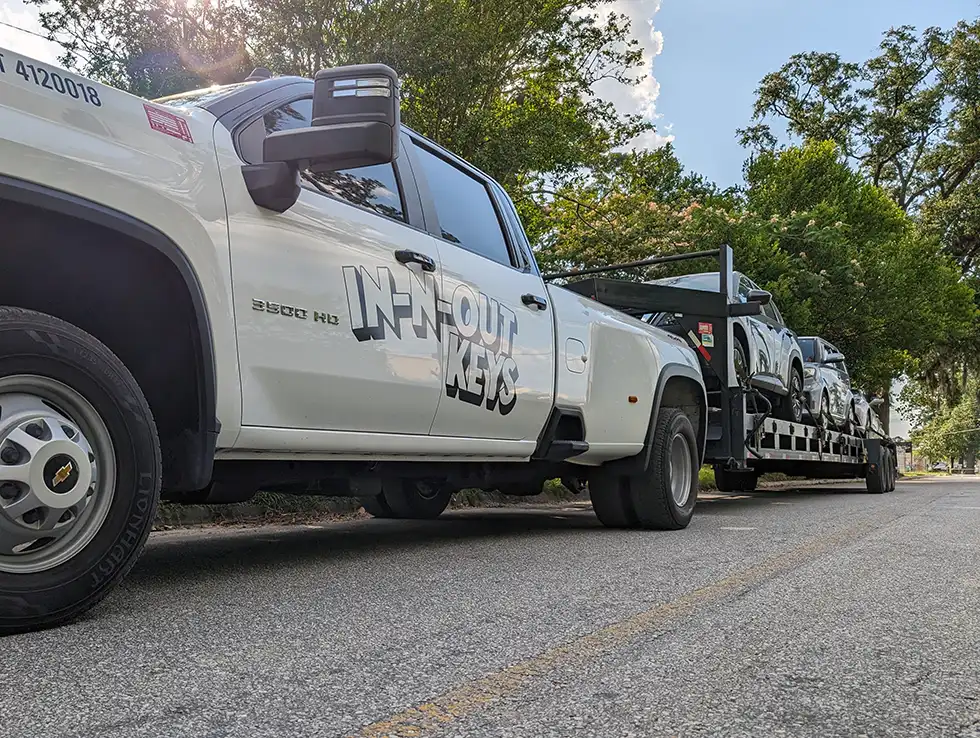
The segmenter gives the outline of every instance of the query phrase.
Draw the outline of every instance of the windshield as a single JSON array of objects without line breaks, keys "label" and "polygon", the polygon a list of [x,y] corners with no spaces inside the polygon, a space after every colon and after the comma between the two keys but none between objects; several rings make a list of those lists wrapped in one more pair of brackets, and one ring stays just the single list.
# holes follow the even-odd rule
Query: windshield
[{"label": "windshield", "polygon": [[177,94],[153,100],[153,102],[174,107],[199,107],[225,96],[236,90],[253,83],[245,82],[221,86],[216,86]]},{"label": "windshield", "polygon": [[803,362],[815,362],[816,360],[817,351],[816,340],[812,338],[802,338],[798,340],[801,349]]},{"label": "windshield", "polygon": [[652,281],[651,284],[679,287],[679,288],[713,292],[720,291],[720,278],[718,272],[710,272],[659,279]]}]

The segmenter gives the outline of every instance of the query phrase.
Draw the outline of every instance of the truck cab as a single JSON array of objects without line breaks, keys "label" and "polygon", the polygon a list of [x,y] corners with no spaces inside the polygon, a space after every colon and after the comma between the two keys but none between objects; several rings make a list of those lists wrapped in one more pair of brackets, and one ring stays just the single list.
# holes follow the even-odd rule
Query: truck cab
[{"label": "truck cab", "polygon": [[378,517],[436,517],[459,488],[478,487],[535,495],[545,480],[560,477],[579,490],[587,486],[597,515],[606,526],[671,530],[687,527],[693,514],[707,428],[705,384],[694,351],[681,339],[542,277],[512,202],[492,178],[400,123],[396,74],[380,64],[323,71],[314,80],[253,75],[243,83],[150,102],[4,50],[6,67],[34,72],[0,75],[0,213],[8,227],[0,292],[0,633],[67,621],[99,601],[131,568],[149,533],[158,500],[217,503],[246,500],[260,489],[357,497]]}]

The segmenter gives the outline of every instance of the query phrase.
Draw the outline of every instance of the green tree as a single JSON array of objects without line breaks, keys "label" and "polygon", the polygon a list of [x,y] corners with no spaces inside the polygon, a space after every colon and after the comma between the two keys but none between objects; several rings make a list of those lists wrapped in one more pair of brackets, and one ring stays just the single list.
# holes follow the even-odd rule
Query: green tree
[{"label": "green tree", "polygon": [[965,459],[967,466],[972,466],[980,449],[980,417],[978,413],[980,409],[977,398],[980,386],[976,380],[971,380],[967,389],[962,395],[960,401],[951,406],[945,406],[920,429],[913,433],[912,439],[915,447],[924,455],[932,461]]},{"label": "green tree", "polygon": [[790,134],[803,139],[836,141],[847,158],[875,185],[883,188],[902,210],[910,214],[922,209],[931,212],[927,221],[948,251],[969,268],[980,253],[980,241],[975,237],[980,227],[974,199],[957,195],[962,188],[976,191],[980,156],[980,21],[962,21],[952,30],[929,28],[919,34],[911,27],[892,28],[884,34],[879,54],[861,63],[844,61],[838,54],[811,52],[794,55],[779,71],[766,75],[758,88],[754,114],[757,124],[739,132],[742,141],[760,150],[770,150],[778,143],[766,119],[781,119]]},{"label": "green tree", "polygon": [[40,7],[40,23],[50,39],[60,44],[64,50],[59,61],[65,66],[119,88],[150,98],[159,97],[216,83],[240,81],[252,67],[246,45],[248,16],[241,6],[208,0],[198,3],[186,3],[181,0],[109,0],[105,2],[89,0],[60,0],[52,4],[45,0],[24,0]]},{"label": "green tree", "polygon": [[[734,248],[736,267],[772,291],[788,323],[801,335],[821,335],[844,350],[852,373],[864,388],[886,394],[894,377],[913,370],[939,340],[956,341],[971,333],[975,314],[973,291],[934,239],[926,238],[884,192],[850,168],[834,143],[824,142],[759,154],[746,169],[747,187],[743,192],[720,192],[696,176],[686,174],[669,149],[631,154],[610,171],[595,173],[547,193],[538,204],[539,259],[546,270],[561,270],[713,248],[728,242]],[[619,276],[647,279],[715,268],[711,262],[664,265]]]},{"label": "green tree", "polygon": [[42,13],[42,26],[66,48],[64,62],[102,80],[140,94],[158,96],[189,87],[241,79],[250,65],[265,65],[277,73],[311,76],[324,67],[367,62],[386,62],[401,75],[404,122],[476,164],[514,191],[536,178],[570,174],[651,127],[636,116],[622,115],[592,91],[598,81],[612,79],[630,87],[640,80],[641,50],[624,15],[609,12],[600,18],[600,0],[254,0],[246,8],[217,3],[185,4],[180,0],[111,0],[107,4],[82,0],[54,0],[53,9]]}]

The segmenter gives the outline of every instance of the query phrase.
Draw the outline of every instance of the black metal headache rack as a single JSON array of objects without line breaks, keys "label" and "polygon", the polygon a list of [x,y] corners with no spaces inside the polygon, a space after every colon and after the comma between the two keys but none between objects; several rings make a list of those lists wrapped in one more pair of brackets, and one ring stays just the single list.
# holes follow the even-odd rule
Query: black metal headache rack
[{"label": "black metal headache rack", "polygon": [[[661,314],[670,315],[670,331],[685,338],[699,356],[708,397],[708,422],[705,462],[734,470],[779,471],[803,476],[852,477],[864,474],[865,465],[879,463],[882,445],[892,443],[886,439],[862,439],[826,429],[770,417],[771,405],[756,388],[742,384],[735,372],[733,318],[762,314],[761,303],[735,301],[732,294],[733,254],[731,247],[723,244],[719,249],[658,257],[592,268],[547,274],[545,280],[571,280],[562,287],[636,317]],[[719,283],[717,292],[597,276],[642,267],[707,258],[717,259]]]}]

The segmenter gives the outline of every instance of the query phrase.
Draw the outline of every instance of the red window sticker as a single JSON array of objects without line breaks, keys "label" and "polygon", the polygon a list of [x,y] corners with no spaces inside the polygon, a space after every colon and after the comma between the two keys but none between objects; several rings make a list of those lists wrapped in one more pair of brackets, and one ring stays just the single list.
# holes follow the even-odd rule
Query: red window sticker
[{"label": "red window sticker", "polygon": [[713,327],[711,323],[705,322],[698,322],[698,330],[699,334],[709,334],[709,335],[713,333]]},{"label": "red window sticker", "polygon": [[182,118],[167,111],[145,104],[144,107],[150,127],[154,130],[193,144],[193,139],[186,121]]}]

